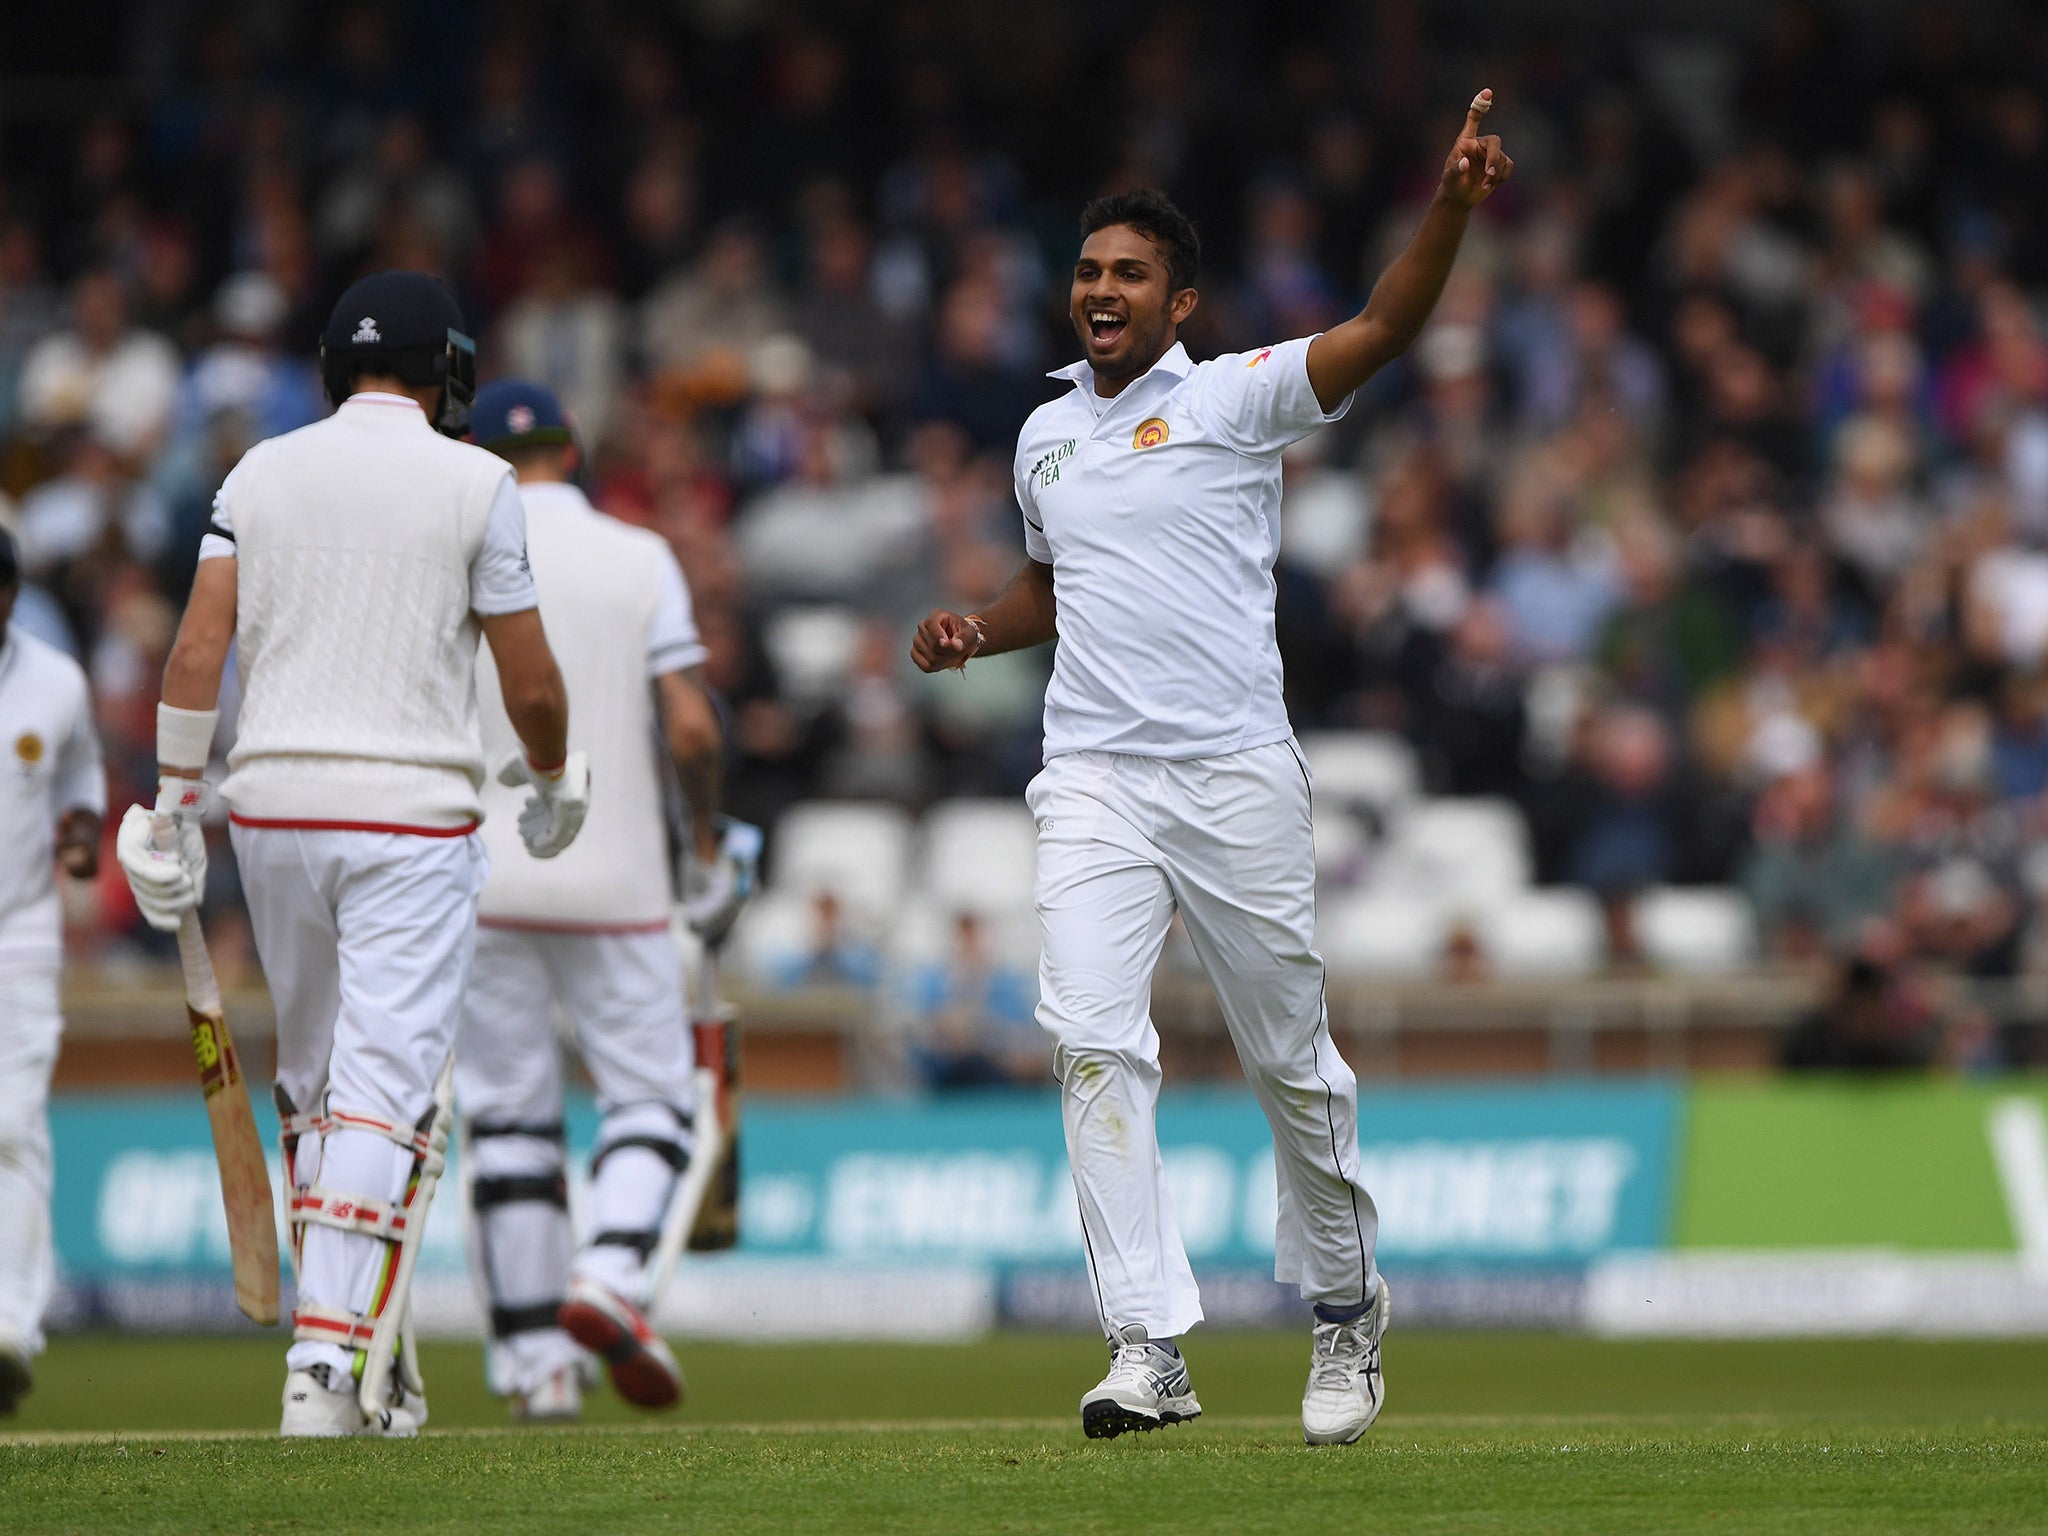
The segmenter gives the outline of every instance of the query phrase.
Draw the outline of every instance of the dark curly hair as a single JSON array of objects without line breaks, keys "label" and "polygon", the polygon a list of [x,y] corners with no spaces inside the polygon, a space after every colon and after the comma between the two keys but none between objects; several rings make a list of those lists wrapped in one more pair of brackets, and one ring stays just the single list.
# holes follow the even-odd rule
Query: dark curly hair
[{"label": "dark curly hair", "polygon": [[1119,225],[1127,226],[1162,249],[1165,256],[1170,290],[1177,291],[1195,286],[1200,260],[1200,242],[1193,224],[1164,192],[1153,189],[1137,189],[1105,195],[1089,203],[1081,213],[1080,228],[1083,240],[1101,229]]}]

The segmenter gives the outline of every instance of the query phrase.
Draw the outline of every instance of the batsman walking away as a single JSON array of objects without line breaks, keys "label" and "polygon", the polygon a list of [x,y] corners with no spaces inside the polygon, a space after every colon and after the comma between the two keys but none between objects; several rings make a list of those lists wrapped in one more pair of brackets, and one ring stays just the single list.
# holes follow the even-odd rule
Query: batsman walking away
[{"label": "batsman walking away", "polygon": [[[407,1286],[452,1127],[446,1082],[489,856],[478,835],[486,773],[474,685],[479,635],[494,657],[516,746],[499,774],[530,789],[518,826],[527,853],[552,858],[572,843],[589,804],[587,763],[567,749],[568,705],[526,561],[524,512],[504,461],[462,441],[474,388],[475,352],[452,294],[424,273],[384,272],[344,291],[323,333],[322,370],[334,415],[250,449],[218,491],[190,600],[165,669],[156,745],[161,774],[156,804],[127,810],[116,849],[145,918],[174,932],[205,890],[204,810],[223,665],[235,645],[242,690],[238,730],[222,786],[257,950],[277,1014],[277,1083],[296,1293],[280,1427],[285,1436],[412,1435],[427,1419],[427,1403],[406,1323]],[[174,822],[174,849],[160,850],[152,833],[159,816]]]},{"label": "batsman walking away", "polygon": [[1356,390],[1414,342],[1443,291],[1472,211],[1514,168],[1498,137],[1480,132],[1493,95],[1473,98],[1420,226],[1357,316],[1319,335],[1193,363],[1177,334],[1199,305],[1197,232],[1163,192],[1115,193],[1084,209],[1068,309],[1085,357],[1052,375],[1073,387],[1024,423],[1013,468],[1028,558],[997,600],[976,615],[936,610],[917,629],[912,658],[926,672],[1057,640],[1044,717],[1045,767],[1026,792],[1039,829],[1036,902],[1042,941],[1038,1019],[1051,1035],[1091,1280],[1113,1365],[1079,1407],[1085,1432],[1099,1438],[1191,1420],[1202,1412],[1176,1339],[1203,1317],[1174,1213],[1153,1121],[1162,1076],[1148,993],[1168,927],[1178,913],[1219,1000],[1237,1055],[1274,1135],[1278,1189],[1275,1274],[1314,1305],[1314,1341],[1301,1418],[1309,1443],[1351,1443],[1371,1427],[1385,1396],[1379,1349],[1392,1304],[1374,1260],[1378,1215],[1360,1178],[1355,1077],[1331,1039],[1314,931],[1315,872],[1308,770],[1288,723],[1274,623],[1282,453],[1347,411]]},{"label": "batsman walking away", "polygon": [[[705,1191],[698,1160],[718,1153],[698,1137],[702,1112],[680,957],[671,930],[672,883],[656,739],[673,761],[690,816],[681,885],[683,923],[709,946],[723,938],[753,886],[760,832],[720,816],[722,729],[700,673],[705,657],[680,566],[661,537],[598,513],[572,481],[579,450],[558,400],[539,385],[503,380],[482,391],[474,411],[474,440],[513,465],[526,517],[533,576],[577,714],[571,739],[604,789],[573,848],[543,865],[519,856],[509,825],[513,787],[487,786],[483,836],[494,863],[483,893],[476,962],[463,1003],[456,1080],[470,1175],[471,1257],[490,1326],[489,1376],[518,1419],[567,1421],[580,1415],[586,1349],[603,1361],[620,1396],[643,1407],[669,1407],[683,1395],[683,1373],[648,1318],[655,1304],[647,1268],[664,1232],[695,1215],[676,1207]],[[565,1164],[564,1069],[553,1026],[558,1006],[570,1022],[597,1092],[601,1117],[578,1245],[571,1227]],[[512,752],[516,739],[499,668],[481,657],[477,682],[487,755]]]}]

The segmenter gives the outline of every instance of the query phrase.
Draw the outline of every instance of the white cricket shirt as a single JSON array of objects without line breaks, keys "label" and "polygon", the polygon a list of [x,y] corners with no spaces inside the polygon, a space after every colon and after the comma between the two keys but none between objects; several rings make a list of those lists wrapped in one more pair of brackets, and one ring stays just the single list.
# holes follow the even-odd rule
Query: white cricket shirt
[{"label": "white cricket shirt", "polygon": [[418,404],[405,397],[360,391],[325,420],[253,446],[223,483],[200,557],[237,560],[237,643],[243,695],[223,794],[239,824],[460,835],[474,829],[482,810],[478,793],[485,775],[474,689],[479,616],[525,611],[537,605],[524,551],[524,515],[505,460],[435,432]]},{"label": "white cricket shirt", "polygon": [[1306,376],[1306,338],[1194,365],[1179,343],[1112,400],[1096,395],[1092,368],[1083,361],[1050,375],[1073,381],[1072,391],[1032,413],[1021,433],[1013,472],[1030,557],[1053,567],[1059,639],[1044,712],[1045,756],[1093,750],[1172,758],[1222,755],[1271,743],[1289,736],[1274,618],[1282,451],[1349,408],[1324,413]]},{"label": "white cricket shirt", "polygon": [[54,967],[62,960],[62,918],[54,871],[55,833],[61,817],[77,808],[105,815],[106,785],[86,677],[76,661],[12,624],[0,636],[0,970]]},{"label": "white cricket shirt", "polygon": [[[705,658],[682,573],[665,539],[598,512],[572,484],[536,483],[520,486],[529,555],[543,619],[570,701],[569,746],[589,753],[593,792],[588,816],[575,842],[553,860],[535,860],[517,835],[517,814],[531,790],[485,783],[483,836],[493,864],[478,910],[485,925],[542,931],[603,932],[667,930],[672,896],[658,754],[662,752],[652,679],[701,664]],[[486,762],[494,768],[521,750],[504,707],[496,668],[486,650],[477,660],[477,695]]]}]

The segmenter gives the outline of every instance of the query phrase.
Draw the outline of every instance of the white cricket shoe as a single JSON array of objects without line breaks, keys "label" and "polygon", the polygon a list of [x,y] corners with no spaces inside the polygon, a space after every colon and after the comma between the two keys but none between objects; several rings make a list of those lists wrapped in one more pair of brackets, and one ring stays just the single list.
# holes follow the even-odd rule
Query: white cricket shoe
[{"label": "white cricket shoe", "polygon": [[557,1316],[558,1325],[579,1344],[604,1359],[614,1389],[629,1402],[645,1408],[665,1408],[680,1402],[686,1385],[674,1355],[639,1308],[592,1279],[572,1276]]},{"label": "white cricket shoe", "polygon": [[1202,1412],[1194,1395],[1186,1362],[1177,1352],[1151,1343],[1142,1324],[1130,1324],[1118,1329],[1110,1373],[1081,1400],[1080,1411],[1084,1433],[1091,1438],[1112,1438],[1130,1431],[1150,1431],[1167,1425],[1190,1421]]},{"label": "white cricket shoe", "polygon": [[1379,1277],[1371,1309],[1349,1322],[1316,1322],[1311,1367],[1302,1410],[1304,1438],[1309,1445],[1349,1444],[1358,1440],[1376,1419],[1385,1398],[1379,1346],[1390,1317],[1390,1290],[1384,1277]]},{"label": "white cricket shoe", "polygon": [[337,1375],[330,1366],[323,1365],[289,1372],[284,1389],[280,1436],[292,1438],[378,1437],[409,1438],[418,1434],[421,1419],[404,1407],[385,1407],[373,1419],[362,1412],[353,1378]]},{"label": "white cricket shoe", "polygon": [[557,1367],[536,1388],[513,1395],[511,1408],[512,1418],[522,1422],[574,1422],[580,1418],[583,1404],[583,1367],[580,1361]]}]

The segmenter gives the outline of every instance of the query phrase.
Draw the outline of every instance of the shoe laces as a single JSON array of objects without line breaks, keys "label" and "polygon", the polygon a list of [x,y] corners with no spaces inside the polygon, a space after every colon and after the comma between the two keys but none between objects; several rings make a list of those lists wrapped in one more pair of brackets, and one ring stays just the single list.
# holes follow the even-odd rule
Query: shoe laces
[{"label": "shoe laces", "polygon": [[1147,1342],[1118,1344],[1114,1349],[1111,1367],[1107,1381],[1126,1381],[1149,1388],[1156,1379],[1170,1374],[1170,1363],[1164,1352]]},{"label": "shoe laces", "polygon": [[1319,1322],[1315,1325],[1310,1382],[1312,1389],[1348,1390],[1361,1372],[1371,1370],[1376,1363],[1378,1343],[1371,1336],[1372,1313],[1347,1322]]}]

